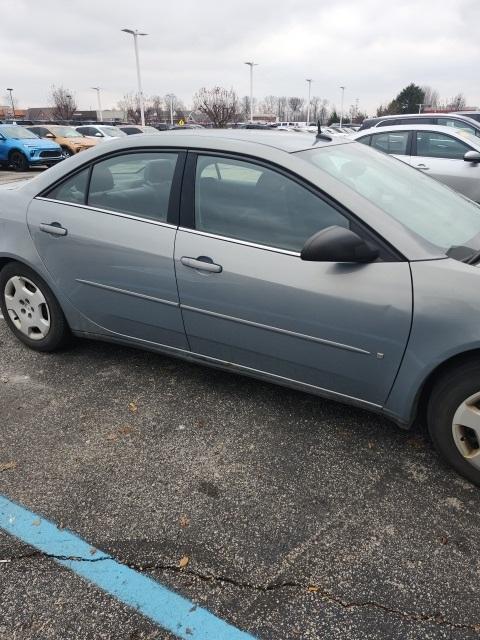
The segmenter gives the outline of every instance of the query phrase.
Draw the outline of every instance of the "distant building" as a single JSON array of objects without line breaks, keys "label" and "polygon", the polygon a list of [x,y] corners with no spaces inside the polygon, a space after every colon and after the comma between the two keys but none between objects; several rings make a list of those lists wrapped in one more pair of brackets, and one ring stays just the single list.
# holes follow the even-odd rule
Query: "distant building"
[{"label": "distant building", "polygon": [[54,119],[53,116],[54,107],[36,107],[34,108],[28,108],[26,111],[26,119],[34,121],[49,121]]}]

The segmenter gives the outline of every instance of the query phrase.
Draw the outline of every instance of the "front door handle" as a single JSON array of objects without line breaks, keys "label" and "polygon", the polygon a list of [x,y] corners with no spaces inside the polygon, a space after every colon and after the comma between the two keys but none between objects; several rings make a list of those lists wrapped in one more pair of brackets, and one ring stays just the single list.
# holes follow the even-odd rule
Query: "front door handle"
[{"label": "front door handle", "polygon": [[59,236],[67,236],[67,229],[63,228],[60,223],[56,222],[51,223],[40,223],[39,227],[41,231],[52,235]]},{"label": "front door handle", "polygon": [[195,269],[209,272],[214,273],[222,273],[222,266],[214,263],[212,259],[208,257],[204,256],[199,256],[198,258],[186,257],[181,257],[180,261],[184,266]]},{"label": "front door handle", "polygon": [[423,170],[429,170],[429,167],[427,165],[423,164],[420,164],[416,165],[417,168]]}]

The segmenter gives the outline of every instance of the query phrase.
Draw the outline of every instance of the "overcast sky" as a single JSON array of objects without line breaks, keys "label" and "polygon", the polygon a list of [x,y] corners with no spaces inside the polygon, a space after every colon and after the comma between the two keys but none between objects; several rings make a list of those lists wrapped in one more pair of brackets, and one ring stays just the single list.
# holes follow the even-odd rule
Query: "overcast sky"
[{"label": "overcast sky", "polygon": [[0,103],[4,101],[5,87],[13,87],[19,107],[47,105],[50,85],[63,85],[73,93],[80,109],[96,108],[96,97],[90,86],[102,86],[104,108],[113,107],[124,94],[137,90],[132,37],[120,31],[122,27],[138,28],[150,34],[139,41],[144,95],[175,93],[189,106],[193,92],[204,86],[220,85],[234,88],[241,97],[249,92],[248,68],[241,63],[249,59],[259,63],[255,70],[254,95],[260,97],[271,94],[307,96],[306,77],[313,78],[312,93],[340,106],[340,85],[345,85],[345,110],[358,96],[360,109],[373,112],[378,104],[390,100],[408,83],[429,84],[447,98],[463,91],[469,105],[480,105],[480,85],[478,80],[480,0],[241,0],[185,0],[178,2],[155,0],[68,0],[1,0],[0,39]]}]

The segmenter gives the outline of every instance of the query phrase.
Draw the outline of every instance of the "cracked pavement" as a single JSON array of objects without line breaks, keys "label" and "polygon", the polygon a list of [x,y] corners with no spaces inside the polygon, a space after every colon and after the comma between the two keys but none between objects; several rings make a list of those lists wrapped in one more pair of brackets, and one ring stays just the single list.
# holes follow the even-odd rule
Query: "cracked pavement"
[{"label": "cracked pavement", "polygon": [[[73,532],[121,562],[144,573],[262,640],[306,639],[467,639],[480,637],[480,612],[478,543],[480,491],[443,466],[421,431],[403,432],[379,416],[286,389],[145,352],[89,341],[75,341],[69,350],[53,355],[37,354],[18,344],[0,319],[0,466],[15,463],[0,473],[0,493]],[[5,640],[91,639],[140,640],[174,640],[172,636],[44,555],[0,532],[0,639]],[[188,555],[189,565],[181,570],[179,559]]]}]

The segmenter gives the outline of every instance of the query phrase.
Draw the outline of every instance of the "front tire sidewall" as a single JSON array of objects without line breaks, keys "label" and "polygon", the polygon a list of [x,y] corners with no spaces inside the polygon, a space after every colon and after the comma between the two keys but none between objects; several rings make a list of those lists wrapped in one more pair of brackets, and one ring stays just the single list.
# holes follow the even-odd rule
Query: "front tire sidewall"
[{"label": "front tire sidewall", "polygon": [[468,398],[480,391],[480,364],[473,362],[467,362],[451,373],[446,375],[436,384],[430,397],[427,414],[428,429],[434,445],[441,457],[460,474],[476,485],[480,487],[480,470],[471,465],[460,453],[455,443],[452,428],[454,415],[460,405]]},{"label": "front tire sidewall", "polygon": [[[56,350],[62,347],[67,343],[69,336],[69,329],[64,315],[54,295],[51,290],[43,279],[31,269],[20,263],[13,262],[6,265],[0,272],[0,308],[3,316],[7,324],[15,336],[24,344],[34,350],[46,352]],[[6,308],[5,295],[6,283],[14,276],[22,276],[32,281],[42,292],[46,300],[49,309],[50,319],[50,329],[46,337],[39,340],[32,340],[18,329],[12,321]]]}]

